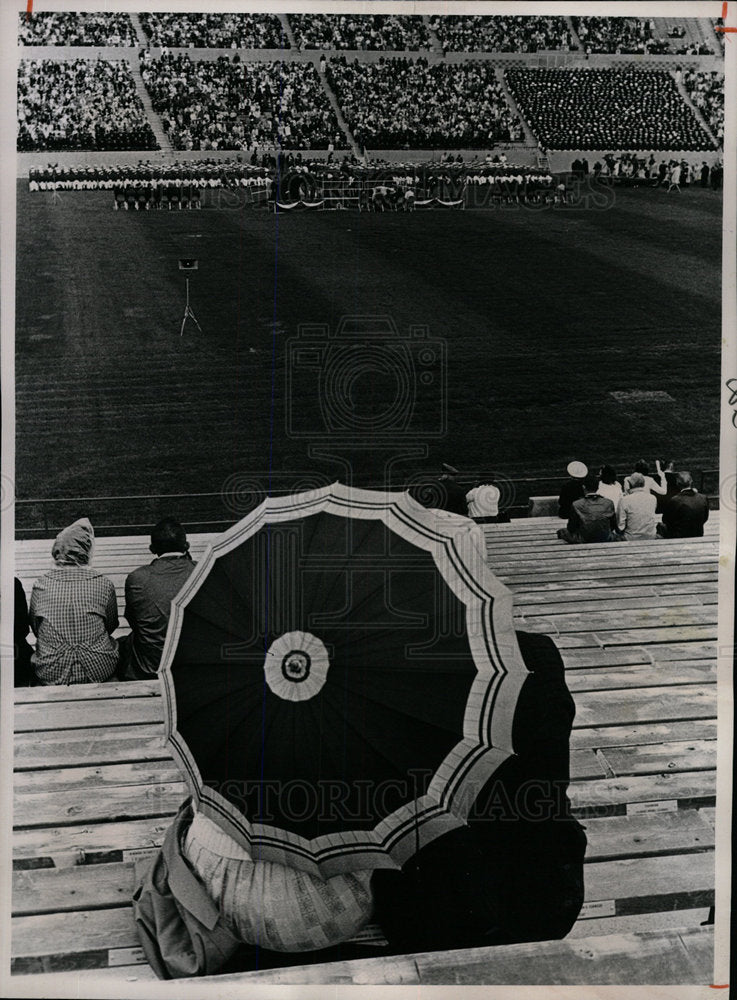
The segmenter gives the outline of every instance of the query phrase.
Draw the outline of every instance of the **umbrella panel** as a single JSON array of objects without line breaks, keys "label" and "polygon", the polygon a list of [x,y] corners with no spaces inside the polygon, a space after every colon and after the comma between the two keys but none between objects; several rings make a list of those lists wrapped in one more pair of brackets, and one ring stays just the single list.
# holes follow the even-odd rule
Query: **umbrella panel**
[{"label": "umbrella panel", "polygon": [[[172,671],[176,689],[177,730],[188,746],[204,784],[215,789],[253,821],[269,822],[309,838],[346,829],[371,829],[378,819],[425,791],[430,778],[461,737],[468,696],[476,671],[465,634],[458,627],[465,609],[441,580],[431,555],[392,535],[380,521],[358,521],[347,538],[344,519],[321,513],[291,524],[265,527],[234,550],[218,558],[205,583],[186,607]],[[287,701],[273,692],[264,679],[265,652],[286,632],[316,634],[328,652],[329,665],[323,687],[307,700]],[[451,610],[450,621],[438,622],[438,593],[444,589],[442,607]]]}]

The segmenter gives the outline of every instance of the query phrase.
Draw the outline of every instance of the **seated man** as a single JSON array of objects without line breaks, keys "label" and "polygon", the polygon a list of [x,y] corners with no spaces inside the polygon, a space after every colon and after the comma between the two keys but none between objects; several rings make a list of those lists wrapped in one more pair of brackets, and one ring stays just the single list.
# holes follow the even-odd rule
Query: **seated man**
[{"label": "seated man", "polygon": [[629,477],[630,492],[624,495],[618,503],[617,516],[617,526],[621,539],[627,541],[641,539],[652,539],[656,537],[656,524],[655,520],[656,498],[646,486],[645,478],[643,474],[636,472]]},{"label": "seated man", "polygon": [[598,494],[599,475],[595,472],[589,472],[584,481],[585,496],[573,502],[567,527],[558,529],[557,537],[569,543],[611,542],[616,524],[616,513],[613,501]]},{"label": "seated man", "polygon": [[82,518],[61,531],[55,540],[51,551],[55,566],[33,584],[30,606],[30,624],[38,640],[31,661],[37,680],[41,685],[70,684],[106,681],[114,675],[118,662],[117,642],[112,636],[119,623],[115,590],[111,581],[89,567],[94,540],[93,527],[87,518]]},{"label": "seated man", "polygon": [[584,495],[584,479],[588,472],[587,466],[579,461],[571,461],[566,468],[570,478],[563,486],[560,492],[558,516],[562,518],[569,518],[573,502]]},{"label": "seated man", "polygon": [[130,680],[150,678],[157,673],[165,640],[170,614],[171,602],[193,570],[195,564],[189,554],[189,546],[184,529],[174,518],[168,517],[159,522],[152,530],[150,550],[156,557],[150,564],[140,567],[128,575],[125,585],[125,616],[131,628],[131,634],[121,641],[121,659],[120,676]]},{"label": "seated man", "polygon": [[467,493],[465,498],[468,506],[468,516],[478,523],[509,522],[508,515],[500,514],[498,507],[500,496],[500,490],[495,485],[478,482],[474,488]]},{"label": "seated man", "polygon": [[704,533],[704,526],[709,516],[708,499],[693,487],[691,473],[684,471],[677,473],[676,482],[679,492],[670,497],[663,507],[662,524],[657,524],[657,532],[661,537],[674,538],[701,537]]}]

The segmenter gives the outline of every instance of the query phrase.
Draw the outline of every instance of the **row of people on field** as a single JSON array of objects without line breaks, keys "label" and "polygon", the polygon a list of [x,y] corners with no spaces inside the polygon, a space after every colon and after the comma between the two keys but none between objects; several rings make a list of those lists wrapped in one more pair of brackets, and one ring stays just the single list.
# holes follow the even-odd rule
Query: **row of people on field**
[{"label": "row of people on field", "polygon": [[[681,538],[702,537],[709,514],[708,498],[695,489],[690,471],[676,471],[673,461],[663,468],[660,461],[656,461],[655,477],[651,476],[648,463],[641,459],[620,485],[613,466],[605,465],[598,471],[588,469],[584,463],[577,461],[571,462],[568,467],[569,478],[562,488],[559,498],[559,517],[567,519],[566,527],[557,530],[558,538],[568,543],[580,543],[647,540],[657,538]],[[662,520],[656,519],[659,511]]]}]

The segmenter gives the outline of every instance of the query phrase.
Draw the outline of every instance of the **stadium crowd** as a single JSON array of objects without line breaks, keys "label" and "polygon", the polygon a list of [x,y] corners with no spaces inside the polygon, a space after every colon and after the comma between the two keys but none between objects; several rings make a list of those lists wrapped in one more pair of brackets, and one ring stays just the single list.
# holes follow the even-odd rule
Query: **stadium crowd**
[{"label": "stadium crowd", "polygon": [[699,165],[680,160],[658,158],[651,152],[649,158],[645,154],[608,152],[590,168],[587,158],[574,159],[571,168],[572,174],[583,177],[591,172],[595,178],[627,186],[646,186],[655,187],[667,185],[669,189],[699,185],[703,188],[710,187],[714,190],[721,188],[723,173],[721,161],[710,164],[704,161]]},{"label": "stadium crowd", "polygon": [[464,16],[432,16],[430,23],[444,51],[464,51],[535,52],[543,50],[569,50],[577,48],[572,43],[565,16]]},{"label": "stadium crowd", "polygon": [[289,14],[289,22],[299,48],[303,50],[314,49],[379,50],[408,51],[428,49],[430,45],[430,36],[422,17],[409,15],[365,15]]},{"label": "stadium crowd", "polygon": [[326,148],[340,132],[338,121],[312,64],[280,62],[231,63],[225,56],[213,61],[193,61],[185,54],[169,54],[156,58],[144,53],[142,60],[142,77],[151,97],[154,109],[161,115],[164,127],[175,149],[251,149],[256,143],[277,144],[283,147]]},{"label": "stadium crowd", "polygon": [[20,60],[18,70],[18,150],[145,150],[158,148],[127,62],[81,59],[63,62],[45,60]]},{"label": "stadium crowd", "polygon": [[585,51],[592,53],[633,54],[659,54],[672,52],[671,45],[667,38],[656,37],[654,30],[655,26],[652,18],[602,17],[573,17],[572,21],[577,34]]},{"label": "stadium crowd", "polygon": [[375,63],[350,62],[343,56],[328,61],[327,74],[347,122],[359,146],[387,147],[398,146],[436,148],[471,148],[486,147],[499,140],[521,140],[524,134],[520,120],[512,111],[495,76],[494,68],[485,62],[443,63],[428,64],[426,59],[381,59]]},{"label": "stadium crowd", "polygon": [[18,37],[20,44],[34,46],[135,46],[138,40],[128,13],[100,13],[48,12],[34,11],[31,17],[23,13],[19,14],[19,24]]},{"label": "stadium crowd", "polygon": [[686,69],[682,75],[682,82],[693,103],[701,112],[719,143],[723,146],[724,128],[724,74],[716,71],[708,72],[702,72],[692,69]]},{"label": "stadium crowd", "polygon": [[289,48],[289,43],[277,14],[224,13],[155,13],[143,12],[139,16],[148,44],[154,48],[193,47],[211,47],[253,49],[260,48]]},{"label": "stadium crowd", "polygon": [[711,149],[712,145],[690,109],[684,104],[673,78],[665,71],[597,69],[558,70],[513,68],[505,71],[505,78],[514,97],[540,143],[547,149],[599,149],[606,148],[659,150],[664,149],[700,150]]}]

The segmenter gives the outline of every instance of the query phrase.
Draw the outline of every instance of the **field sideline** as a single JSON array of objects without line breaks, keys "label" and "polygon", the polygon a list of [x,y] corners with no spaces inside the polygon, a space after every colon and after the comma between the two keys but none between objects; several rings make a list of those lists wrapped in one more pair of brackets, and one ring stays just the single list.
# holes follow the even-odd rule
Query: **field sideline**
[{"label": "field sideline", "polygon": [[[16,379],[17,498],[219,491],[232,476],[274,469],[283,484],[294,473],[316,470],[331,478],[345,477],[339,464],[308,455],[309,438],[293,435],[285,417],[286,368],[291,365],[293,430],[315,429],[315,442],[328,443],[318,407],[318,375],[296,360],[289,342],[303,322],[335,325],[345,315],[390,315],[401,332],[422,324],[447,352],[447,395],[443,401],[440,365],[430,366],[428,386],[415,380],[406,433],[392,433],[388,449],[397,455],[426,444],[428,454],[397,460],[395,476],[411,476],[447,460],[462,469],[495,470],[510,476],[558,474],[572,455],[594,464],[608,459],[624,473],[639,456],[672,458],[692,468],[714,468],[719,453],[721,196],[710,191],[619,191],[610,210],[513,208],[449,213],[271,215],[249,209],[157,212],[113,212],[109,193],[31,194],[18,182]],[[398,390],[392,372],[356,377],[352,399],[366,433],[354,435],[365,447],[341,447],[359,484],[379,485],[386,453],[372,450],[371,413],[383,413]],[[179,339],[185,292],[178,257],[198,257],[190,300],[204,333],[190,324]],[[674,401],[618,402],[610,392],[665,391]],[[429,439],[426,432],[436,425],[446,403],[447,434]]]}]

